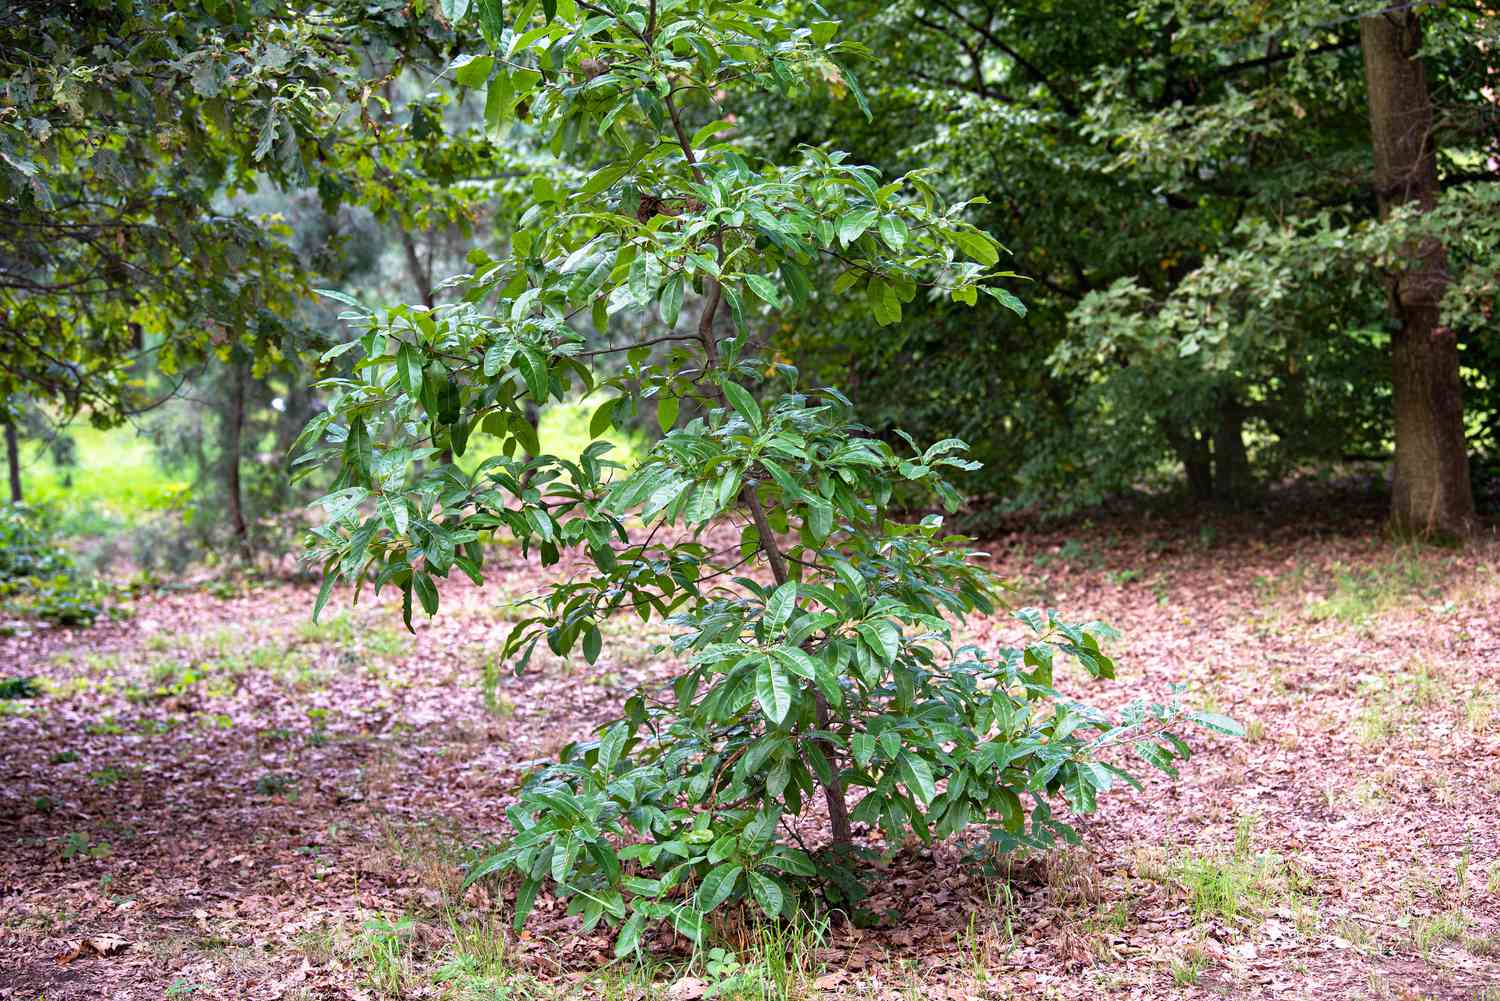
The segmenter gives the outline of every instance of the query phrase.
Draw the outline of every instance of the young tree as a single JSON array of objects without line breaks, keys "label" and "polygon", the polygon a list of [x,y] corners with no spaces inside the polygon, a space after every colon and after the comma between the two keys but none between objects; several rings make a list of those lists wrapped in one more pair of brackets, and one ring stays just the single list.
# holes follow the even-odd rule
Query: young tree
[{"label": "young tree", "polygon": [[[1391,515],[1393,527],[1405,534],[1464,538],[1476,528],[1466,442],[1457,334],[1443,323],[1441,306],[1449,281],[1442,242],[1428,235],[1409,251],[1411,266],[1391,278],[1387,301],[1398,327],[1393,337],[1391,354],[1395,423],[1395,467]],[[1407,3],[1360,19],[1374,153],[1376,190],[1383,219],[1396,207],[1413,204],[1420,213],[1434,210],[1439,194],[1434,117],[1421,50],[1422,32],[1418,11]]]},{"label": "young tree", "polygon": [[[994,610],[1001,587],[934,515],[912,525],[888,517],[897,482],[960,502],[944,474],[970,466],[957,439],[897,450],[863,433],[838,388],[805,384],[795,367],[751,356],[750,321],[759,310],[792,309],[814,295],[808,273],[824,263],[840,271],[831,291],[885,326],[920,294],[972,305],[983,295],[1017,309],[993,238],[964,221],[967,204],[943,205],[921,171],[888,181],[843,153],[804,147],[789,163],[768,159],[739,137],[727,103],[754,88],[789,99],[811,87],[863,99],[844,59],[860,53],[819,10],[738,0],[528,0],[508,26],[489,0],[476,8],[488,49],[454,64],[458,84],[483,89],[492,125],[516,119],[557,155],[589,168],[569,190],[539,175],[504,257],[474,250],[457,301],[372,311],[343,296],[358,336],[338,349],[360,354],[352,376],[329,381],[331,409],[308,424],[299,463],[340,469],[311,546],[326,575],[315,616],[339,580],[400,589],[406,617],[439,609],[439,582],[454,570],[482,583],[485,539],[506,530],[547,566],[580,549],[593,571],[557,580],[505,645],[523,670],[542,641],[558,656],[600,657],[606,617],[666,618],[684,668],[667,691],[638,691],[617,720],[530,781],[509,816],[517,836],[469,875],[518,874],[517,925],[549,882],[587,922],[618,925],[617,953],[631,953],[648,924],[664,922],[697,939],[710,910],[746,898],[773,916],[792,912],[812,885],[854,899],[847,857],[858,826],[924,841],[983,824],[1002,850],[1076,835],[1052,810],[1057,796],[1081,814],[1126,773],[1108,754],[1121,743],[1168,772],[1187,746],[1164,732],[1174,709],[1134,704],[1116,720],[1053,689],[1058,653],[1105,679],[1115,670],[1099,646],[1109,631],[1032,608],[1017,613],[1034,638],[1022,648],[987,651],[957,643],[952,620]],[[591,423],[596,437],[653,398],[664,435],[635,469],[620,469],[597,441],[575,459],[542,454],[526,410],[580,389],[607,392]],[[812,856],[778,832],[818,798],[829,816],[830,850]],[[591,348],[572,322],[586,313],[600,332],[627,311],[650,322],[636,339]],[[468,472],[440,456],[463,456],[478,434],[503,440],[503,452]],[[593,363],[617,352],[627,359],[622,373],[599,381]],[[1233,731],[1224,718],[1199,713],[1202,724]]]}]

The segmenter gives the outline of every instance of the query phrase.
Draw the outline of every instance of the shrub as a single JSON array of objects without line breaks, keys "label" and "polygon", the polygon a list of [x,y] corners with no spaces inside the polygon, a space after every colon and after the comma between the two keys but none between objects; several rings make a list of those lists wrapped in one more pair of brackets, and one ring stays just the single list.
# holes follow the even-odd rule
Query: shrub
[{"label": "shrub", "polygon": [[68,553],[58,545],[43,513],[23,505],[0,505],[0,614],[7,618],[38,619],[65,626],[90,626],[103,611],[108,587],[79,568]]},{"label": "shrub", "polygon": [[[1181,714],[1174,706],[1134,704],[1116,718],[1063,695],[1052,684],[1058,660],[1077,660],[1094,679],[1114,676],[1100,624],[1072,624],[1051,610],[1020,609],[1026,644],[992,651],[956,642],[952,622],[997,610],[1003,589],[937,516],[906,524],[888,516],[897,483],[958,507],[947,472],[973,468],[958,439],[897,449],[864,433],[837,388],[802,385],[796,368],[750,356],[752,321],[823,295],[847,294],[879,324],[893,323],[920,287],[970,305],[983,293],[1025,312],[1003,285],[996,241],[963,221],[964,205],[944,206],[920,172],[888,182],[841,154],[810,150],[790,166],[757,160],[750,144],[716,140],[733,123],[688,121],[712,109],[679,104],[722,87],[754,85],[780,92],[831,82],[858,95],[832,20],[803,25],[785,8],[701,3],[599,7],[565,1],[523,10],[515,35],[481,2],[481,29],[506,55],[462,58],[453,67],[459,84],[486,88],[492,128],[519,108],[552,148],[596,168],[579,184],[537,176],[505,258],[471,252],[472,274],[451,280],[458,301],[374,312],[338,292],[358,336],[329,353],[360,352],[352,377],[325,381],[334,398],[302,435],[304,469],[337,463],[340,476],[310,545],[325,574],[314,617],[339,579],[401,589],[406,617],[439,609],[438,581],[456,570],[482,583],[485,539],[507,531],[547,566],[580,549],[594,572],[559,580],[510,635],[505,651],[524,671],[538,643],[594,663],[602,651],[601,619],[620,614],[665,618],[685,667],[665,699],[643,690],[626,701],[622,717],[533,777],[508,815],[517,835],[467,876],[517,875],[517,926],[549,884],[586,923],[618,926],[617,953],[635,950],[647,926],[667,922],[697,941],[709,913],[742,900],[783,916],[823,896],[848,906],[860,897],[854,827],[927,842],[980,825],[1001,851],[1077,837],[1053,806],[1092,811],[1098,793],[1133,778],[1105,755],[1122,744],[1169,773],[1188,747],[1164,729]],[[609,393],[590,423],[599,438],[653,400],[664,436],[628,471],[596,440],[576,460],[543,454],[527,409],[573,396],[576,387]],[[659,320],[661,334],[603,347],[569,322],[587,313],[599,335],[623,309]],[[816,853],[782,831],[820,799],[829,814],[830,846]],[[458,462],[479,434],[499,439],[500,451],[467,472]],[[624,371],[599,383],[587,359],[623,353]],[[690,289],[698,302],[695,330],[675,332]],[[715,526],[738,526],[736,544],[710,543]],[[1198,723],[1233,731],[1225,718],[1198,713]]]}]

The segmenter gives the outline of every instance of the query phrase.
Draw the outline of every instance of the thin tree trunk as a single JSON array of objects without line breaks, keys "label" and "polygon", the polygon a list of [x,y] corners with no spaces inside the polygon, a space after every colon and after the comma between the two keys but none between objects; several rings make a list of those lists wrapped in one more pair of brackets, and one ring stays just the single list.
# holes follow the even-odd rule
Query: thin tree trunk
[{"label": "thin tree trunk", "polygon": [[4,427],[5,446],[8,464],[10,499],[13,504],[20,504],[23,500],[18,434],[13,421],[6,421]]},{"label": "thin tree trunk", "polygon": [[241,556],[248,554],[248,530],[243,511],[240,470],[243,432],[246,365],[237,359],[231,359],[228,411],[225,416],[222,445],[225,483],[230,524],[235,544]]},{"label": "thin tree trunk", "polygon": [[1232,502],[1244,499],[1253,485],[1248,455],[1243,435],[1244,410],[1233,397],[1227,395],[1219,402],[1213,446],[1214,469],[1213,474],[1213,491],[1219,500]]},{"label": "thin tree trunk", "polygon": [[429,258],[425,267],[422,263],[415,240],[409,231],[403,228],[401,232],[401,239],[410,278],[424,305],[429,309],[434,307],[435,297],[431,274],[432,254],[429,249]]},{"label": "thin tree trunk", "polygon": [[[1407,248],[1409,270],[1394,277],[1389,288],[1389,306],[1399,328],[1393,336],[1392,361],[1395,419],[1395,460],[1391,520],[1396,532],[1417,536],[1463,538],[1476,528],[1463,419],[1462,391],[1456,335],[1441,323],[1440,302],[1449,280],[1443,246],[1436,239],[1424,238]],[[1439,191],[1433,133],[1433,114],[1424,65],[1417,56],[1422,35],[1417,10],[1408,7],[1361,18],[1361,39],[1368,92],[1377,195],[1383,220],[1397,207],[1412,203],[1423,213],[1435,207]]]},{"label": "thin tree trunk", "polygon": [[[818,739],[816,743],[828,762],[833,776],[830,783],[819,781],[829,813],[833,844],[838,847],[852,844],[852,832],[844,788],[839,777],[839,758],[837,749],[830,740]],[[785,583],[788,578],[786,563],[776,544],[771,527],[756,493],[756,485],[752,482],[745,485],[745,497],[750,507],[763,550],[766,554],[772,570],[773,577],[778,585]],[[823,694],[814,686],[812,690],[816,720],[819,730],[828,731],[830,722],[829,707]]]},{"label": "thin tree trunk", "polygon": [[1205,503],[1214,500],[1214,474],[1211,453],[1208,440],[1193,431],[1182,432],[1163,419],[1160,426],[1171,448],[1183,464],[1191,495],[1195,502]]}]

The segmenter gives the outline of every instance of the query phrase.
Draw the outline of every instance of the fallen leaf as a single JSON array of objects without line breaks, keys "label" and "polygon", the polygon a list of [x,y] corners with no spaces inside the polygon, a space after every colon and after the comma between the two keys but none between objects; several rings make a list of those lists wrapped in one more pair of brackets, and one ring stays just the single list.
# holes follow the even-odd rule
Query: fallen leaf
[{"label": "fallen leaf", "polygon": [[694,1001],[704,997],[710,985],[703,979],[688,977],[677,981],[668,988],[666,995],[669,1001]]}]

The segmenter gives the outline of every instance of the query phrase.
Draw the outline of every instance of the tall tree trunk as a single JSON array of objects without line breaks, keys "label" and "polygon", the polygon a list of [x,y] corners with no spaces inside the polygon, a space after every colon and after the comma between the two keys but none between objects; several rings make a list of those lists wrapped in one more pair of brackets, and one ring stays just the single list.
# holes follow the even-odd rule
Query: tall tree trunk
[{"label": "tall tree trunk", "polygon": [[1213,489],[1218,500],[1231,502],[1245,499],[1253,484],[1246,445],[1243,438],[1244,408],[1231,395],[1225,394],[1218,403],[1213,448],[1214,458]]},{"label": "tall tree trunk", "polygon": [[1210,502],[1214,496],[1214,475],[1209,440],[1191,429],[1183,431],[1164,419],[1160,426],[1171,448],[1183,464],[1191,496],[1196,502]]},{"label": "tall tree trunk", "polygon": [[18,435],[13,421],[6,421],[4,425],[4,434],[9,476],[10,499],[13,504],[20,504],[23,500]]},{"label": "tall tree trunk", "polygon": [[406,259],[409,276],[416,291],[428,309],[434,308],[435,296],[432,278],[432,264],[433,251],[430,245],[428,259],[425,265],[421,261],[417,245],[413,236],[407,229],[401,228],[401,240]]},{"label": "tall tree trunk", "polygon": [[[1442,243],[1427,237],[1407,248],[1408,270],[1391,280],[1389,306],[1399,327],[1393,338],[1392,361],[1395,419],[1395,463],[1391,519],[1396,532],[1417,536],[1463,538],[1475,530],[1475,510],[1469,477],[1456,335],[1441,324],[1440,301],[1449,282]],[[1411,203],[1424,212],[1434,208],[1439,193],[1433,132],[1433,114],[1424,65],[1417,56],[1422,33],[1416,8],[1398,9],[1361,18],[1361,39],[1368,92],[1377,195],[1383,220],[1397,207]]]},{"label": "tall tree trunk", "polygon": [[249,548],[247,523],[244,516],[240,474],[244,416],[246,364],[236,358],[231,358],[228,410],[225,415],[221,447],[230,525],[237,550],[241,557],[248,555]]}]

